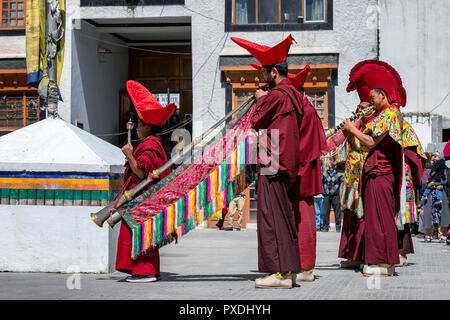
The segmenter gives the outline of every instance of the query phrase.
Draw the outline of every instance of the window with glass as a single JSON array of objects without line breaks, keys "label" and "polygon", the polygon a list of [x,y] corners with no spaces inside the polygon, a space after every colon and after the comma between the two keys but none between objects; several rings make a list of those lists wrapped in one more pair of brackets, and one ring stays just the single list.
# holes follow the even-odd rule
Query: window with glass
[{"label": "window with glass", "polygon": [[233,24],[237,25],[254,24],[279,24],[294,23],[325,22],[326,20],[326,10],[327,0],[233,0]]},{"label": "window with glass", "polygon": [[235,101],[234,108],[238,107],[246,101],[253,95],[254,95],[255,89],[251,89],[253,90],[245,90],[247,91],[240,90],[235,92]]},{"label": "window with glass", "polygon": [[[318,114],[321,119],[323,124],[325,128],[328,127],[328,121],[327,92],[326,90],[314,89],[314,91],[312,90],[305,89],[305,93],[307,97],[311,104],[315,107]],[[249,89],[250,88],[239,90],[234,90],[234,100],[233,109],[239,106],[243,103],[255,93],[256,87]]]},{"label": "window with glass", "polygon": [[307,98],[310,102],[315,108],[321,120],[324,127],[324,128],[328,127],[328,119],[327,100],[327,96],[326,98],[327,92],[325,91],[305,91]]},{"label": "window with glass", "polygon": [[1,0],[1,16],[2,18],[1,29],[25,29],[25,0]]},{"label": "window with glass", "polygon": [[0,130],[14,130],[39,121],[39,110],[40,100],[38,95],[32,94],[20,94],[16,93],[8,94],[0,93]]}]

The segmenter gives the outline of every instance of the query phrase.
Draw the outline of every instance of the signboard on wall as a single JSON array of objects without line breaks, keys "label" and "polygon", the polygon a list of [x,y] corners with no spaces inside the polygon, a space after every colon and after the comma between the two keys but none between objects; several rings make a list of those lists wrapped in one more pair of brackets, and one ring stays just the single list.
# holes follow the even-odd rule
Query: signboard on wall
[{"label": "signboard on wall", "polygon": [[166,93],[161,93],[157,94],[153,94],[154,96],[163,107],[170,103],[174,103],[175,104],[178,109],[180,105],[180,93],[170,93],[170,102],[168,102],[169,95]]}]

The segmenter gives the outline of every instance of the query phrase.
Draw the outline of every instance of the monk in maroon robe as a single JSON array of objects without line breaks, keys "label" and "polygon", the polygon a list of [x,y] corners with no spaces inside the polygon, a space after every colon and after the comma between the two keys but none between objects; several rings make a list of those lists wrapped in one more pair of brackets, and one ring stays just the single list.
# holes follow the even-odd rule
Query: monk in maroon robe
[{"label": "monk in maroon robe", "polygon": [[[134,105],[139,118],[137,129],[138,137],[142,140],[134,152],[131,144],[126,145],[121,149],[126,158],[125,169],[123,180],[122,192],[133,188],[137,185],[154,171],[159,168],[167,162],[167,157],[159,139],[155,135],[175,110],[175,105],[171,103],[163,107],[149,91],[141,84],[130,79],[126,84],[128,93]],[[145,253],[139,256],[134,261],[131,257],[132,247],[132,232],[123,218],[119,235],[116,262],[116,270],[130,274],[132,275],[125,279],[129,282],[152,282],[157,281],[160,273],[160,268],[159,251],[157,247],[151,248]],[[170,169],[159,174],[159,178],[162,179],[170,173]]]},{"label": "monk in maroon robe", "polygon": [[[310,68],[308,63],[303,70],[296,74],[292,74],[288,73],[288,78],[293,86],[298,89],[297,95],[300,100],[303,107],[303,117],[300,126],[300,134],[299,138],[300,148],[299,168],[294,185],[294,200],[293,205],[297,227],[297,234],[299,246],[299,254],[302,271],[296,275],[296,281],[313,281],[314,279],[312,272],[315,265],[316,253],[316,228],[315,223],[314,200],[313,196],[322,192],[320,152],[326,149],[326,139],[321,121],[315,109],[303,94],[298,94],[303,86],[306,76],[310,74]],[[256,69],[262,71],[263,66],[252,64]],[[293,94],[291,90],[287,94]]]},{"label": "monk in maroon robe", "polygon": [[326,139],[322,123],[315,109],[307,99],[306,97],[302,97],[303,113],[302,122],[300,128],[300,157],[298,177],[295,187],[296,193],[296,207],[297,211],[296,218],[298,228],[299,252],[302,272],[297,274],[296,281],[314,281],[313,270],[315,266],[316,254],[316,229],[314,203],[314,195],[322,193],[322,178],[320,157],[321,151],[326,150]]},{"label": "monk in maroon robe", "polygon": [[[124,183],[123,190],[128,190],[133,188],[137,185],[154,170],[159,168],[168,160],[159,138],[151,134],[151,129],[156,127],[145,124],[140,120],[137,128],[139,137],[145,137],[138,146],[134,152],[131,144],[125,145],[122,150],[126,157],[125,170],[123,178]],[[116,262],[116,270],[133,275],[133,277],[129,277],[127,281],[134,280],[143,282],[143,279],[150,279],[154,281],[159,277],[160,271],[160,261],[158,248],[151,248],[144,254],[139,256],[136,260],[132,260],[131,256],[132,244],[132,232],[124,220],[122,219],[118,242]],[[162,179],[170,173],[169,169],[161,174],[160,178]]]},{"label": "monk in maroon robe", "polygon": [[[295,205],[295,186],[299,169],[300,157],[300,141],[299,130],[303,113],[302,98],[286,77],[287,73],[287,63],[283,62],[285,66],[285,75],[275,67],[269,69],[268,83],[272,88],[268,93],[261,90],[256,91],[257,102],[251,117],[252,127],[257,130],[267,129],[267,154],[271,162],[266,164],[261,158],[261,168],[258,180],[258,217],[257,221],[258,239],[258,268],[260,272],[268,272],[271,279],[257,279],[256,287],[265,287],[265,281],[276,280],[275,276],[279,277],[280,282],[286,280],[286,287],[292,287],[291,273],[301,272],[298,244]],[[276,134],[275,130],[278,134],[278,141],[272,141]],[[263,172],[270,167],[271,174]],[[281,286],[269,285],[273,287],[283,287],[281,282]]]},{"label": "monk in maroon robe", "polygon": [[[424,159],[419,153],[420,146],[414,132],[408,131],[408,125],[403,119],[391,132],[397,141],[393,144],[393,138],[387,136],[381,140],[379,135],[390,127],[396,117],[395,112],[384,114],[376,122],[380,124],[376,134],[372,131],[373,139],[377,139],[379,146],[375,145],[367,156],[363,170],[361,197],[364,201],[364,195],[369,203],[374,200],[375,195],[381,196],[392,205],[395,204],[393,208],[376,209],[380,210],[398,212],[399,208],[399,187],[402,179],[401,172],[407,169],[403,166],[402,151],[404,155],[405,165],[410,168],[414,191],[418,190],[424,168]],[[373,89],[380,91],[380,87],[386,99],[384,103],[393,104],[394,111],[406,104],[406,93],[399,75],[393,67],[384,62],[377,60],[365,60],[354,66],[350,72],[347,92],[357,90],[362,103],[372,102],[373,96],[380,97]],[[373,225],[367,226],[368,222],[366,213],[358,220],[356,213],[346,209],[344,213],[344,221],[339,251],[339,257],[349,259],[341,262],[341,267],[358,267],[363,260],[376,261],[389,260],[385,257],[374,258],[375,251],[382,252],[391,251],[392,239],[388,240],[389,246],[379,238],[373,238],[375,229]],[[396,231],[397,244],[400,263],[394,266],[403,266],[407,264],[406,255],[414,252],[409,226],[406,222],[403,227]],[[378,186],[383,188],[374,192],[366,192],[375,190],[375,186],[370,183],[372,177],[379,176]],[[374,219],[374,206],[364,203],[364,209],[368,205],[370,218]],[[374,124],[370,115],[367,119],[363,119],[363,123],[371,123],[370,127],[373,131]],[[377,243],[385,243],[384,248],[377,250],[373,249]],[[408,132],[403,138],[398,138],[399,130]],[[408,141],[402,149],[398,143],[406,138]],[[378,114],[388,107],[377,105]],[[382,123],[383,119],[391,119],[388,125]],[[371,251],[367,260],[365,256],[365,250]],[[348,172],[358,171],[359,168],[349,168]],[[388,238],[392,237],[393,230],[389,232],[387,227]],[[367,227],[370,231],[368,236],[364,233]],[[386,224],[391,219],[383,219]],[[392,203],[391,188],[394,196]],[[365,243],[366,237],[370,243]],[[396,259],[391,257],[391,262]],[[395,176],[391,179],[391,174]],[[375,226],[380,226],[376,222]],[[360,130],[364,130],[365,126]]]},{"label": "monk in maroon robe", "polygon": [[[399,264],[399,250],[397,242],[397,229],[395,221],[395,216],[399,209],[399,199],[396,195],[399,188],[399,182],[394,173],[399,171],[402,162],[400,161],[401,147],[389,134],[389,130],[381,134],[376,133],[372,136],[357,129],[351,121],[347,120],[344,126],[345,130],[356,137],[370,149],[363,168],[362,185],[362,195],[365,220],[364,242],[365,266],[363,271],[365,275],[394,275],[394,265]],[[389,102],[388,95],[383,89],[371,89],[370,94],[379,114],[387,108],[392,107]]]},{"label": "monk in maroon robe", "polygon": [[[343,209],[343,219],[340,243],[338,254],[338,257],[348,259],[340,263],[341,268],[360,268],[360,266],[364,264],[364,229],[365,225],[364,216],[358,218],[356,212],[347,208]],[[359,107],[363,109],[371,107],[370,89],[366,85],[361,85],[357,90],[360,100]],[[373,111],[362,117],[360,122],[356,125],[360,132],[363,128],[364,124],[374,117],[374,113]],[[343,138],[354,139],[354,137],[350,135],[345,131],[343,131]],[[348,143],[354,144],[354,140]],[[353,68],[350,75],[354,72]],[[347,155],[347,161],[349,156],[351,155]],[[362,158],[360,163],[363,163]],[[346,201],[344,198],[344,204]]]}]

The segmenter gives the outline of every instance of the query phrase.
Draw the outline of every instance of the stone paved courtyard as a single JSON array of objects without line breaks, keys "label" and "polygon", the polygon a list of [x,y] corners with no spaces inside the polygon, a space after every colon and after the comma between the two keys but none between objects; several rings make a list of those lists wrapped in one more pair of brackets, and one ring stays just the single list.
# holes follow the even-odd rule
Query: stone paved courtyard
[{"label": "stone paved courtyard", "polygon": [[311,283],[301,283],[293,289],[255,289],[253,280],[262,275],[257,272],[257,243],[256,230],[247,230],[228,232],[209,229],[196,229],[180,239],[178,244],[171,244],[161,249],[161,262],[162,280],[155,283],[136,284],[124,282],[125,274],[118,272],[107,274],[74,274],[16,273],[6,272],[0,273],[0,299],[47,299],[80,300],[106,299],[129,300],[137,299],[178,300],[311,300],[347,300],[360,299],[367,300],[450,299],[450,246],[438,242],[426,243],[422,239],[414,238],[415,254],[408,258],[409,263],[408,267],[396,268],[396,276],[387,278],[365,278],[360,271],[339,269],[339,260],[337,256],[340,234],[335,232],[318,232],[318,242],[315,281]]}]

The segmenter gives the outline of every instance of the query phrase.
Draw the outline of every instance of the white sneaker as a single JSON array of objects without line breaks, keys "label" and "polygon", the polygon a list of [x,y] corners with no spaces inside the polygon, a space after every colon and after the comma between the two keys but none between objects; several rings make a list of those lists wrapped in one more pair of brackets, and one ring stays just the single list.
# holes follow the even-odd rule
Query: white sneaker
[{"label": "white sneaker", "polygon": [[269,275],[262,278],[259,278],[255,280],[255,287],[258,288],[292,288],[292,276],[289,276],[285,278],[281,279],[277,278],[274,272],[274,274]]},{"label": "white sneaker", "polygon": [[152,275],[134,275],[127,277],[125,280],[128,282],[141,283],[154,282],[158,281],[158,278],[156,276]]},{"label": "white sneaker", "polygon": [[377,265],[365,265],[363,269],[363,272],[364,276],[380,276],[384,277],[389,276],[393,276],[395,271],[395,267],[392,265],[383,264],[379,264]]},{"label": "white sneaker", "polygon": [[296,282],[310,282],[314,281],[314,279],[313,270],[305,270],[301,272],[296,274]]}]

